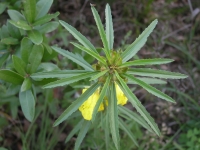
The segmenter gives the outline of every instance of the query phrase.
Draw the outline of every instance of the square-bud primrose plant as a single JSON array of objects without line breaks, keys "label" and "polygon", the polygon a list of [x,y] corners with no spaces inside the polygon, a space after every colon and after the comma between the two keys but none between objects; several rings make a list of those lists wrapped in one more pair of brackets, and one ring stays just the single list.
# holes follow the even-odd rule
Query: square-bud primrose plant
[{"label": "square-bud primrose plant", "polygon": [[[155,27],[158,20],[154,20],[142,33],[138,38],[123,51],[117,51],[113,49],[114,36],[112,19],[110,7],[107,3],[105,11],[106,21],[105,26],[106,24],[105,31],[99,15],[94,6],[91,6],[92,11],[103,45],[102,49],[105,54],[105,56],[100,55],[90,41],[73,27],[64,21],[60,21],[60,24],[74,36],[74,38],[78,40],[79,44],[72,42],[74,46],[83,51],[96,58],[98,62],[92,66],[80,56],[54,46],[52,47],[55,51],[73,61],[84,68],[84,70],[67,70],[47,72],[53,77],[60,77],[61,79],[50,83],[44,86],[44,88],[53,88],[59,86],[63,86],[89,77],[93,84],[88,88],[83,90],[82,95],[69,106],[54,123],[54,127],[58,125],[68,118],[73,113],[78,110],[81,112],[84,119],[77,124],[72,131],[71,137],[77,132],[79,131],[75,146],[75,150],[79,148],[81,143],[93,121],[98,121],[103,130],[105,130],[105,144],[107,149],[109,149],[109,142],[110,133],[116,149],[120,149],[120,144],[119,128],[125,131],[134,143],[138,146],[134,136],[128,127],[123,121],[122,119],[129,117],[151,132],[155,132],[159,136],[160,132],[153,118],[149,114],[141,103],[130,89],[127,84],[137,84],[152,94],[164,100],[171,102],[175,102],[172,98],[150,85],[151,84],[162,84],[166,82],[157,78],[172,79],[180,79],[188,77],[183,74],[148,68],[137,68],[134,66],[157,65],[164,64],[172,62],[172,59],[163,59],[159,58],[151,59],[140,59],[129,61],[141,48],[146,42],[148,37]],[[123,106],[123,105],[127,103],[127,99],[137,111],[137,114]],[[44,72],[33,75],[33,77],[48,77]],[[101,111],[101,117],[95,118],[98,111]],[[144,77],[137,77],[142,76]]]}]

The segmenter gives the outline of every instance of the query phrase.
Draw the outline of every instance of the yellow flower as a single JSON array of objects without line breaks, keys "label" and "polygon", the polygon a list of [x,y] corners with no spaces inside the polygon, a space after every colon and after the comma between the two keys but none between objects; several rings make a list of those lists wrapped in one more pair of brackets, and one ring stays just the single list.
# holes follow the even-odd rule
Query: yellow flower
[{"label": "yellow flower", "polygon": [[[96,104],[99,98],[99,94],[100,90],[98,89],[79,107],[80,112],[81,112],[84,119],[87,120],[91,120],[92,118],[93,111]],[[124,94],[120,88],[117,84],[115,84],[116,88],[117,102],[118,105],[124,105],[126,104],[128,99],[127,98]],[[104,106],[103,103],[101,103],[99,108],[98,111],[102,111],[104,110]],[[88,89],[83,89],[82,92],[83,93]],[[106,103],[107,105],[107,101],[106,99]]]}]

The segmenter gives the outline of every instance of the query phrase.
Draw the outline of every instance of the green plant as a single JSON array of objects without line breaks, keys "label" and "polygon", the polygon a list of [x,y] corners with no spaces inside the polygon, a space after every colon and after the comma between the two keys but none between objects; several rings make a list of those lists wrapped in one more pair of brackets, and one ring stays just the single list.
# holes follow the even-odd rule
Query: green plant
[{"label": "green plant", "polygon": [[[106,27],[105,32],[99,16],[94,6],[91,7],[100,35],[104,47],[101,48],[105,55],[103,56],[97,52],[96,48],[79,32],[73,27],[64,21],[60,21],[60,24],[66,29],[78,40],[80,44],[72,42],[74,46],[83,51],[96,58],[98,62],[92,66],[80,56],[55,46],[52,47],[52,49],[83,67],[86,70],[68,70],[44,72],[35,73],[30,76],[36,79],[57,77],[62,79],[44,85],[43,88],[52,88],[66,85],[88,78],[92,81],[92,86],[88,87],[86,91],[63,112],[59,118],[55,121],[54,126],[58,125],[70,117],[73,113],[79,109],[86,120],[82,121],[82,120],[75,126],[70,135],[72,137],[75,133],[79,131],[75,146],[75,150],[79,148],[81,143],[93,122],[98,122],[100,129],[104,130],[105,136],[106,149],[109,149],[109,139],[111,134],[116,149],[120,149],[120,145],[119,128],[125,131],[135,144],[138,145],[133,134],[132,134],[127,126],[122,119],[129,117],[136,121],[151,132],[155,132],[159,136],[160,132],[156,124],[153,119],[149,114],[141,103],[126,84],[138,84],[152,94],[160,98],[170,102],[175,102],[172,98],[153,87],[149,84],[163,84],[164,81],[156,78],[173,79],[177,79],[186,78],[187,76],[182,74],[166,71],[147,68],[137,68],[134,66],[155,65],[165,64],[173,61],[174,60],[157,58],[153,59],[142,59],[129,61],[140,49],[145,43],[148,37],[155,27],[157,23],[157,19],[153,21],[135,41],[124,50],[117,50],[113,49],[113,44],[114,40],[112,19],[109,5],[107,5],[105,10],[106,16]],[[122,99],[124,105],[127,98],[140,115],[131,111],[125,107],[119,106],[118,105]],[[100,110],[105,110],[100,113],[96,113]],[[138,76],[145,76],[145,78],[137,77]],[[84,110],[82,112],[82,106]]]}]

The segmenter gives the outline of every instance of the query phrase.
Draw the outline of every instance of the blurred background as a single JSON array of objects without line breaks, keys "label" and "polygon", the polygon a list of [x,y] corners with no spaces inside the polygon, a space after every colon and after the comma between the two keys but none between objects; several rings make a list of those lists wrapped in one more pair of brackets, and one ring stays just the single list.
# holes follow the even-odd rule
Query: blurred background
[{"label": "blurred background", "polygon": [[[162,69],[182,73],[188,75],[188,78],[181,80],[168,80],[166,85],[155,86],[176,100],[177,104],[168,103],[157,98],[139,87],[133,87],[135,94],[155,120],[163,134],[159,137],[146,131],[134,122],[127,121],[128,125],[134,133],[139,143],[139,148],[135,147],[129,138],[122,131],[121,136],[121,149],[126,150],[196,150],[200,149],[200,0],[102,0],[55,0],[49,13],[60,12],[58,19],[66,21],[73,26],[89,39],[96,47],[101,47],[102,45],[99,35],[91,10],[90,3],[95,4],[104,24],[105,21],[105,7],[108,2],[111,6],[115,36],[114,48],[123,50],[127,45],[132,43],[139,35],[154,19],[158,19],[158,24],[148,39],[147,43],[139,52],[136,57],[141,58],[170,58],[176,61],[166,65],[156,66],[157,69]],[[46,93],[50,98],[46,113],[38,114],[36,123],[31,124],[24,119],[19,106],[13,110],[11,104],[0,103],[0,146],[4,147],[10,150],[21,150],[23,144],[29,145],[29,148],[37,150],[47,149],[62,150],[72,150],[76,137],[74,137],[65,145],[65,139],[77,121],[73,120],[53,129],[52,124],[54,120],[68,105],[78,93],[74,95],[75,91],[72,85],[67,87],[54,89],[53,92]],[[47,35],[51,46],[56,44],[74,53],[81,53],[69,43],[75,39],[65,30],[60,26],[57,30]],[[88,150],[101,149],[102,142],[102,136],[100,132],[95,133],[91,130],[87,136],[83,144],[83,149]],[[4,25],[8,17],[6,9],[13,9],[20,10],[22,6],[15,2],[19,0],[0,0],[0,26]],[[56,62],[61,68],[76,68],[75,64],[59,56]],[[40,101],[37,103],[38,111],[43,108],[45,95],[38,95]],[[84,54],[85,59],[91,63],[95,60]],[[6,4],[6,8],[2,9],[3,3]]]}]

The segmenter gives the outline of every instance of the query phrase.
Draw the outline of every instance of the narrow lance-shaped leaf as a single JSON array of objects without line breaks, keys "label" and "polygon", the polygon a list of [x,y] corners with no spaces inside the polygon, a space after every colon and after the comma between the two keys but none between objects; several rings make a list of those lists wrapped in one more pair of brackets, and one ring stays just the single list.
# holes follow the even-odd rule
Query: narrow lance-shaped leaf
[{"label": "narrow lance-shaped leaf", "polygon": [[105,11],[106,19],[106,36],[108,44],[109,50],[112,50],[113,49],[114,37],[113,25],[111,12],[109,4],[107,4],[106,7]]},{"label": "narrow lance-shaped leaf", "polygon": [[99,72],[99,73],[91,78],[90,81],[92,80],[96,80],[98,78],[102,76],[108,72],[108,70],[106,70]]},{"label": "narrow lance-shaped leaf", "polygon": [[94,84],[89,88],[76,100],[61,114],[59,118],[55,121],[54,126],[56,126],[63,122],[65,120],[74,112],[90,97],[97,89],[100,85],[99,83],[96,83]]},{"label": "narrow lance-shaped leaf", "polygon": [[72,42],[71,42],[73,45],[81,50],[82,50],[90,55],[95,58],[100,62],[106,65],[106,61],[98,54],[93,51],[91,51],[91,50],[84,47],[76,43]]},{"label": "narrow lance-shaped leaf", "polygon": [[36,19],[40,18],[46,15],[48,12],[53,2],[53,0],[41,0],[37,2],[36,7],[37,13],[36,11],[37,15],[36,13]]},{"label": "narrow lance-shaped leaf", "polygon": [[150,93],[158,97],[167,101],[169,101],[175,103],[175,102],[172,98],[158,90],[150,85],[145,83],[145,82],[142,81],[130,75],[126,74],[124,74],[125,77],[130,80],[135,82],[139,85],[143,87],[145,89]]},{"label": "narrow lance-shaped leaf", "polygon": [[71,60],[81,66],[87,70],[92,71],[94,70],[91,65],[87,62],[81,57],[70,52],[65,50],[58,47],[52,46],[52,50],[53,49],[57,52]]},{"label": "narrow lance-shaped leaf", "polygon": [[187,76],[183,74],[174,72],[166,71],[162,70],[158,70],[147,68],[132,68],[134,69],[129,69],[127,73],[128,74],[132,74],[142,76],[156,77],[160,78],[171,79],[180,79],[187,78]]},{"label": "narrow lance-shaped leaf", "polygon": [[108,101],[109,116],[110,120],[110,129],[113,141],[117,150],[119,150],[120,146],[119,145],[120,141],[119,134],[118,116],[117,102],[116,91],[115,85],[113,82],[110,88],[110,94],[109,98],[110,98]]},{"label": "narrow lance-shaped leaf", "polygon": [[31,30],[32,29],[31,26],[28,25],[27,22],[21,20],[17,21],[10,20],[9,22],[18,28],[25,30]]},{"label": "narrow lance-shaped leaf", "polygon": [[14,55],[12,57],[13,64],[16,71],[23,76],[27,75],[26,74],[25,67],[26,69],[26,64],[23,60],[18,57]]},{"label": "narrow lance-shaped leaf", "polygon": [[24,62],[28,64],[28,62],[29,56],[32,50],[33,44],[31,41],[32,40],[30,40],[26,37],[24,37],[21,42],[21,48],[20,53],[21,51],[21,57]]},{"label": "narrow lance-shaped leaf", "polygon": [[75,147],[74,150],[78,150],[85,136],[88,131],[91,124],[91,122],[89,121],[84,120],[84,121],[81,128],[75,143]]},{"label": "narrow lance-shaped leaf", "polygon": [[155,27],[158,21],[157,20],[157,19],[153,21],[142,33],[133,43],[129,46],[128,47],[122,54],[123,63],[124,62],[125,62],[132,58],[143,46],[146,42],[148,37]]},{"label": "narrow lance-shaped leaf", "polygon": [[9,53],[4,53],[0,58],[0,67],[1,69],[3,65],[6,61],[9,56]]},{"label": "narrow lance-shaped leaf", "polygon": [[100,94],[99,98],[94,108],[92,116],[92,121],[95,121],[95,118],[99,108],[101,104],[102,102],[103,104],[103,101],[107,92],[107,90],[109,86],[110,81],[110,77],[109,76],[106,80],[106,82],[105,82]]},{"label": "narrow lance-shaped leaf", "polygon": [[56,70],[54,71],[40,72],[32,74],[31,77],[32,78],[36,79],[49,78],[61,78],[72,77],[78,75],[82,73],[85,73],[89,71],[83,70]]},{"label": "narrow lance-shaped leaf", "polygon": [[76,76],[65,78],[58,80],[54,82],[52,82],[42,87],[45,88],[51,88],[59,86],[63,86],[68,84],[76,82],[80,80],[88,78],[97,74],[97,72],[89,72],[81,74],[80,74]]},{"label": "narrow lance-shaped leaf", "polygon": [[80,129],[81,127],[82,129],[82,126],[84,119],[81,120],[74,126],[72,130],[68,135],[65,141],[66,144]]},{"label": "narrow lance-shaped leaf", "polygon": [[[139,77],[136,78],[148,84],[167,84],[167,82],[163,80],[155,78]],[[138,84],[136,82],[129,80],[128,79],[128,84]]]},{"label": "narrow lance-shaped leaf", "polygon": [[133,107],[137,108],[136,109],[140,114],[147,122],[151,127],[157,135],[160,135],[160,133],[159,129],[154,120],[149,114],[141,103],[137,98],[132,92],[123,80],[118,74],[116,71],[115,74],[120,83],[121,84],[117,84],[119,85],[121,89],[124,93],[129,99],[129,100],[133,106]]},{"label": "narrow lance-shaped leaf", "polygon": [[63,21],[60,20],[59,22],[60,22],[62,26],[66,28],[78,41],[87,48],[91,50],[92,50],[97,53],[96,49],[95,48],[88,39],[84,36],[78,31],[73,27],[67,23]]},{"label": "narrow lance-shaped leaf", "polygon": [[7,11],[9,16],[12,20],[17,21],[21,20],[25,21],[25,19],[23,15],[19,12],[15,10],[9,10]]},{"label": "narrow lance-shaped leaf", "polygon": [[31,23],[35,20],[36,14],[36,0],[26,0],[22,1],[24,2],[24,11],[26,18],[27,19],[29,23]]},{"label": "narrow lance-shaped leaf", "polygon": [[119,124],[121,129],[125,131],[126,133],[137,147],[139,147],[139,146],[133,134],[126,124],[124,122],[122,119],[119,119]]},{"label": "narrow lance-shaped leaf", "polygon": [[21,107],[24,115],[25,115],[26,119],[30,121],[31,122],[33,121],[35,113],[35,100],[33,94],[31,90],[26,90],[28,91],[20,92],[19,94],[19,98]]},{"label": "narrow lance-shaped leaf", "polygon": [[175,61],[171,59],[163,59],[159,58],[155,58],[153,59],[141,59],[132,61],[126,62],[119,66],[120,68],[125,67],[131,66],[146,65],[156,65],[165,64]]},{"label": "narrow lance-shaped leaf", "polygon": [[3,70],[0,70],[0,80],[3,80],[10,83],[18,85],[22,84],[23,80],[24,80],[23,76],[22,76],[15,72],[10,70],[5,69],[1,69]]},{"label": "narrow lance-shaped leaf", "polygon": [[31,87],[32,83],[30,79],[31,78],[25,78],[25,79],[21,87],[21,92],[23,92],[29,90]]},{"label": "narrow lance-shaped leaf", "polygon": [[105,53],[107,58],[110,58],[110,50],[108,46],[108,42],[107,41],[106,36],[103,25],[102,24],[100,17],[98,13],[95,8],[96,7],[91,6],[93,7],[91,7],[94,18],[99,31],[100,36],[104,46],[104,49],[103,49]]},{"label": "narrow lance-shaped leaf", "polygon": [[43,41],[43,37],[41,33],[39,31],[35,30],[32,30],[27,32],[28,34],[28,36],[34,44],[38,45],[42,43]]},{"label": "narrow lance-shaped leaf", "polygon": [[106,109],[105,116],[105,122],[103,127],[104,127],[105,141],[106,146],[106,150],[109,150],[110,140],[110,129],[109,124],[110,118],[109,117],[109,113],[108,109]]}]

